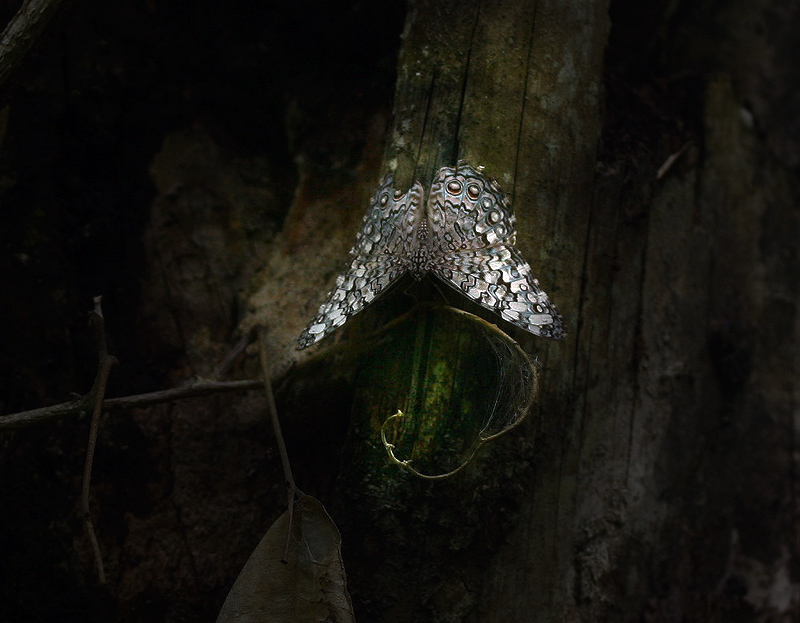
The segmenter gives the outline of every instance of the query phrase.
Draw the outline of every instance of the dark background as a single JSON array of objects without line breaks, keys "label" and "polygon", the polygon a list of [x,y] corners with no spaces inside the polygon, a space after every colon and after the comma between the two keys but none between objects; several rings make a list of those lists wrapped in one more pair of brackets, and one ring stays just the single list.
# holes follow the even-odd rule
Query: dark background
[{"label": "dark background", "polygon": [[[191,372],[181,344],[160,332],[158,316],[169,316],[168,301],[155,300],[152,316],[142,299],[149,261],[142,240],[159,192],[150,169],[169,132],[201,136],[214,153],[200,176],[223,166],[215,158],[251,171],[268,202],[250,207],[250,226],[266,244],[280,227],[298,182],[295,158],[301,155],[322,169],[353,168],[362,156],[366,118],[391,106],[397,52],[405,7],[403,2],[306,1],[285,3],[257,1],[67,2],[0,96],[8,118],[0,149],[0,412],[5,414],[61,402],[90,389],[96,370],[95,340],[87,321],[93,295],[102,294],[110,350],[121,362],[110,378],[109,397],[169,388]],[[69,420],[0,436],[0,524],[0,621],[212,620],[238,570],[223,570],[224,581],[188,581],[173,570],[161,570],[173,589],[167,595],[148,577],[134,581],[133,595],[119,596],[120,571],[110,556],[110,590],[97,589],[76,506],[89,422]],[[174,492],[171,482],[151,483],[172,459],[153,449],[140,425],[124,413],[104,421],[93,484],[104,510],[97,520],[103,548],[118,549],[127,536],[125,514],[145,515]],[[247,276],[237,272],[220,314],[205,318],[221,341],[232,335],[243,312],[235,288],[244,286]],[[254,455],[261,455],[259,486],[266,491],[272,478],[281,489],[277,456],[267,457],[268,435],[261,428]],[[174,194],[215,193],[194,172]],[[244,552],[280,510],[279,503],[266,507]],[[0,19],[5,24],[21,3],[3,2]],[[214,204],[224,222],[231,214]],[[221,483],[207,482],[211,492]]]}]

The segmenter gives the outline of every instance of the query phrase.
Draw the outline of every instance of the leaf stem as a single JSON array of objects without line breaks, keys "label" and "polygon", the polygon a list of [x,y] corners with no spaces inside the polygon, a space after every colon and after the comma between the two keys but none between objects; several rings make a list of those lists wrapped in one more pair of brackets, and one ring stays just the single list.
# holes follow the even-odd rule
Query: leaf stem
[{"label": "leaf stem", "polygon": [[297,487],[292,473],[284,438],[282,434],[281,428],[272,388],[270,368],[267,356],[266,339],[266,331],[262,325],[258,330],[259,352],[265,389],[267,395],[268,407],[272,424],[288,490],[288,530],[285,550],[281,562],[287,563],[292,527],[295,502],[300,492]]}]

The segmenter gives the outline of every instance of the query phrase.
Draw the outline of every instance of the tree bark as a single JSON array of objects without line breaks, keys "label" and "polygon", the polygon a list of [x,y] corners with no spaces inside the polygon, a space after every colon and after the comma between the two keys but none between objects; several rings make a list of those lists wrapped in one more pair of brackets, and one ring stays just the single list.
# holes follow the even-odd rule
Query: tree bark
[{"label": "tree bark", "polygon": [[[513,332],[543,363],[542,393],[527,425],[481,452],[475,464],[451,480],[433,484],[415,482],[395,467],[379,468],[382,447],[371,449],[377,431],[369,425],[390,415],[382,403],[374,409],[357,384],[355,406],[340,479],[342,499],[335,515],[341,524],[357,617],[371,621],[551,621],[575,611],[574,590],[577,498],[575,492],[580,446],[572,443],[585,402],[586,364],[580,359],[583,337],[581,314],[593,198],[592,187],[600,122],[600,82],[608,25],[606,3],[591,2],[413,2],[409,8],[399,63],[392,129],[384,157],[383,171],[393,171],[398,188],[407,188],[415,179],[427,186],[440,167],[464,159],[487,170],[510,195],[519,221],[519,248],[564,315],[571,338],[557,344]],[[540,429],[548,430],[545,442],[535,440]]]},{"label": "tree bark", "polygon": [[[664,136],[646,161],[620,167],[622,154],[605,152],[598,162],[600,88],[608,23],[603,2],[414,2],[410,7],[400,58],[392,135],[384,157],[384,171],[396,171],[400,188],[419,178],[426,185],[439,167],[463,158],[486,167],[510,191],[519,222],[521,250],[565,316],[571,337],[557,344],[519,337],[543,364],[541,394],[530,424],[489,452],[474,470],[446,485],[415,485],[380,472],[379,484],[348,464],[347,452],[341,481],[346,503],[340,512],[360,616],[371,621],[538,621],[651,617],[655,620],[724,620],[736,612],[789,619],[800,601],[797,584],[781,584],[797,557],[798,512],[791,493],[797,488],[797,422],[791,406],[796,392],[798,283],[786,266],[773,272],[779,253],[795,256],[774,228],[777,221],[797,232],[797,215],[790,210],[797,182],[765,158],[727,76],[710,76],[701,90],[702,120],[695,139],[673,148],[674,165],[665,150],[682,132]],[[486,494],[492,487],[506,487],[504,496]],[[493,524],[493,510],[504,516]],[[356,444],[369,443],[359,432]]]}]

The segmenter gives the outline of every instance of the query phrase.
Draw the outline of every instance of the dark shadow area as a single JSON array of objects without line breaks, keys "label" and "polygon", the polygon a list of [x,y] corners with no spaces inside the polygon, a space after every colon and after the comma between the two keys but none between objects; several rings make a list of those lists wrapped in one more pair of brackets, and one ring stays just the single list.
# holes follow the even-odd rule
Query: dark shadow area
[{"label": "dark shadow area", "polygon": [[[295,159],[299,154],[324,168],[355,167],[361,156],[365,119],[377,109],[390,109],[405,2],[318,1],[282,2],[208,0],[202,1],[66,3],[0,96],[0,300],[0,414],[58,403],[90,388],[97,368],[94,337],[86,319],[94,296],[102,293],[110,350],[122,363],[111,377],[109,397],[169,388],[180,374],[184,353],[159,339],[142,320],[142,284],[146,271],[143,238],[158,191],[151,168],[168,135],[185,130],[209,137],[225,162],[259,162],[269,172],[275,201],[270,217],[279,229],[297,184]],[[210,581],[195,569],[172,578],[175,594],[166,594],[143,579],[137,596],[111,596],[122,569],[140,562],[130,558],[129,520],[144,520],[175,493],[169,475],[179,460],[168,443],[175,430],[119,412],[102,424],[93,484],[95,519],[111,576],[109,592],[97,589],[76,509],[89,422],[69,420],[0,436],[0,504],[2,515],[0,618],[4,621],[212,621],[233,577]],[[263,450],[272,441],[261,425],[244,424],[226,440],[197,422],[197,434],[213,438],[209,446],[241,456],[238,476],[263,492],[274,481],[280,494],[276,457]],[[224,335],[232,334],[241,311],[233,304],[225,311],[231,326],[214,328]],[[0,22],[6,24],[20,4],[6,1],[0,8]],[[220,568],[237,566],[222,560],[239,552],[220,552]],[[225,487],[211,472],[206,479],[210,488]]]}]

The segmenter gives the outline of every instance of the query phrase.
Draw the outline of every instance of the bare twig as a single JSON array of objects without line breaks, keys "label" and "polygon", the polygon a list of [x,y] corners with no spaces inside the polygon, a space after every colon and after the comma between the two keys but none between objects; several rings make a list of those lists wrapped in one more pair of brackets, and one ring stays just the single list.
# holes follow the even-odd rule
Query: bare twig
[{"label": "bare twig", "polygon": [[104,402],[104,410],[109,410],[141,407],[173,401],[181,399],[200,397],[226,392],[258,389],[264,385],[261,379],[248,379],[232,381],[214,381],[201,379],[182,387],[148,393],[109,399]]},{"label": "bare twig", "polygon": [[[104,321],[101,304],[101,297],[95,297],[93,310],[90,314],[90,321],[95,330],[99,362],[97,375],[89,393],[68,402],[0,417],[0,430],[19,428],[58,418],[85,414],[92,410],[92,419],[84,469],[80,505],[84,523],[91,542],[101,585],[106,581],[103,563],[90,514],[89,497],[93,462],[102,411],[117,409],[133,408],[232,391],[249,390],[264,386],[266,390],[271,421],[274,428],[288,488],[290,521],[296,497],[302,493],[297,489],[291,470],[284,440],[281,431],[271,385],[270,367],[266,355],[266,341],[262,330],[260,334],[260,351],[263,379],[227,381],[197,380],[186,386],[173,389],[104,400],[110,369],[117,364],[117,359],[108,353]],[[232,350],[217,370],[227,369],[233,360],[243,352],[249,342],[249,336],[245,336]]]},{"label": "bare twig", "polygon": [[[258,389],[263,387],[263,381],[259,379],[244,379],[246,380],[225,381],[197,380],[188,385],[166,390],[108,399],[103,402],[103,411],[142,407],[190,398],[201,397],[218,393]],[[19,428],[62,417],[83,415],[91,411],[94,397],[91,393],[68,402],[0,417],[0,430]]]},{"label": "bare twig", "polygon": [[71,401],[60,404],[12,414],[6,416],[0,417],[0,430],[21,428],[39,423],[39,422],[88,413],[91,410],[92,398],[90,394],[85,396],[81,396]]},{"label": "bare twig", "polygon": [[212,378],[219,378],[225,375],[233,364],[236,359],[245,352],[247,347],[252,341],[252,333],[249,333],[242,336],[237,344],[232,347],[214,371]]},{"label": "bare twig", "polygon": [[281,562],[286,563],[288,558],[289,540],[291,536],[295,497],[300,493],[294,481],[284,439],[282,433],[271,383],[271,375],[266,346],[266,333],[264,327],[259,327],[258,333],[259,343],[259,353],[261,362],[264,386],[267,395],[270,417],[274,431],[288,490],[288,530],[286,546]]},{"label": "bare twig", "polygon": [[0,87],[2,87],[8,78],[26,56],[55,13],[60,4],[60,0],[26,0],[4,30],[0,36]]},{"label": "bare twig", "polygon": [[100,418],[103,410],[103,401],[111,368],[118,364],[117,359],[108,353],[104,322],[101,305],[102,297],[94,297],[94,309],[90,314],[90,321],[95,329],[98,347],[98,372],[90,395],[94,396],[94,408],[86,454],[81,495],[81,509],[84,523],[91,542],[98,573],[99,584],[105,584],[106,580],[102,558],[94,529],[89,506],[89,494],[93,461],[99,427]]},{"label": "bare twig", "polygon": [[688,141],[676,152],[670,155],[665,161],[659,169],[656,175],[656,180],[661,180],[672,167],[675,163],[687,150],[693,143],[693,141]]}]

